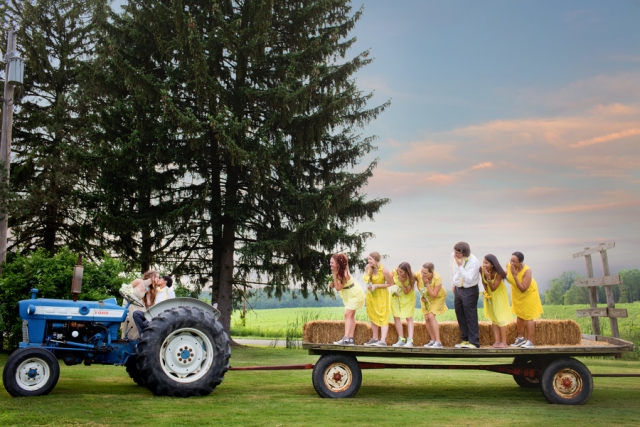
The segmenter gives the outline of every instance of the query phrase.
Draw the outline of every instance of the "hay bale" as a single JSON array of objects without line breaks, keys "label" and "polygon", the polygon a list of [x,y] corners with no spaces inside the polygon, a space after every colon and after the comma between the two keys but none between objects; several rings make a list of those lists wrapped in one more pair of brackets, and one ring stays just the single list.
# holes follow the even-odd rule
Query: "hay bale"
[{"label": "hay bale", "polygon": [[[334,320],[316,320],[304,324],[303,329],[303,341],[306,342],[322,344],[330,344],[341,339],[344,335],[344,321]],[[371,338],[371,328],[368,322],[356,322],[356,326],[354,334],[354,340],[357,345],[362,345]]]},{"label": "hay bale", "polygon": [[[572,320],[559,320],[541,319],[535,321],[536,327],[534,345],[538,346],[551,345],[575,345],[580,343],[582,335],[578,324]],[[303,330],[303,340],[310,343],[327,344],[341,339],[344,334],[344,321],[338,320],[318,320],[305,323]],[[453,321],[439,323],[441,341],[444,347],[452,347],[461,341],[460,329],[457,322]],[[372,336],[370,324],[366,322],[356,322],[356,327],[354,335],[355,344],[361,345],[368,341]],[[494,341],[492,326],[490,322],[479,322],[479,336],[481,346],[491,346]],[[427,343],[431,338],[424,323],[414,322],[414,346],[421,346]],[[394,324],[390,323],[386,341],[388,345],[392,345],[399,339]],[[507,343],[513,343],[517,335],[516,324],[512,323],[507,326]],[[403,321],[403,336],[407,336],[407,324]]]}]

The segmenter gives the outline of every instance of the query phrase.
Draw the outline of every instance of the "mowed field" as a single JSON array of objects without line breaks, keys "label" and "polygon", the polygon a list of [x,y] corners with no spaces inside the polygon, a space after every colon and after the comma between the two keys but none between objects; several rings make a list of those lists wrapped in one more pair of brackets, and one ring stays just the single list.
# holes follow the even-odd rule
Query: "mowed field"
[{"label": "mowed field", "polygon": [[[561,406],[548,404],[539,390],[518,388],[511,376],[491,372],[440,370],[364,370],[361,390],[353,399],[321,399],[313,389],[310,370],[286,371],[228,372],[223,383],[208,397],[183,399],[155,397],[145,388],[135,385],[122,367],[106,366],[63,366],[58,385],[50,395],[33,398],[13,398],[0,388],[0,426],[7,426],[345,426],[400,426],[405,425],[454,426],[579,426],[592,425],[625,426],[638,425],[640,418],[640,381],[636,378],[594,378],[594,393],[585,406]],[[318,356],[310,356],[303,350],[262,347],[245,347],[232,350],[231,366],[298,364],[316,362]],[[605,359],[582,358],[593,373],[640,373],[640,362]],[[430,359],[429,363],[487,363],[483,359],[456,361]],[[416,363],[416,359],[395,359],[397,363],[407,362]],[[1,354],[0,367],[4,366],[8,355]],[[510,360],[492,360],[500,364]]]}]

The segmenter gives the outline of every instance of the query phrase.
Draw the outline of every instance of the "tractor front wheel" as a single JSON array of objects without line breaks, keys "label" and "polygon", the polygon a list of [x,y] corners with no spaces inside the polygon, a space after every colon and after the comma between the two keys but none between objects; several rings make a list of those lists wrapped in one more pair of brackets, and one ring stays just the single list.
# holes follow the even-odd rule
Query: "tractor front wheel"
[{"label": "tractor front wheel", "polygon": [[222,326],[213,315],[195,307],[177,307],[166,311],[153,319],[145,330],[137,346],[136,368],[141,378],[145,378],[145,386],[156,395],[181,397],[204,396],[212,392],[222,380],[229,367],[230,350],[229,339]]},{"label": "tractor front wheel", "polygon": [[10,395],[15,397],[26,396],[36,396],[45,395],[51,392],[58,382],[60,370],[58,362],[56,358],[50,351],[40,348],[24,348],[18,350],[11,354],[3,370],[3,383],[5,388]]}]

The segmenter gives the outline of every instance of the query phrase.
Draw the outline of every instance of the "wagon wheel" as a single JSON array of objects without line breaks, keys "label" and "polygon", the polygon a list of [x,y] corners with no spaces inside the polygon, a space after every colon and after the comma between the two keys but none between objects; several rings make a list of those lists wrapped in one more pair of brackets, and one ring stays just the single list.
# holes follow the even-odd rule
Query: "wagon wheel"
[{"label": "wagon wheel", "polygon": [[593,381],[591,373],[585,365],[578,361],[572,358],[562,358],[554,361],[544,368],[540,381],[542,392],[546,399],[551,403],[571,405],[580,405],[586,403],[592,394],[593,388]]},{"label": "wagon wheel", "polygon": [[[521,356],[517,356],[514,358],[513,365],[519,366],[528,369],[540,369],[543,367],[543,363],[539,359],[529,356],[523,355]],[[540,376],[536,376],[535,378],[527,377],[523,375],[513,375],[514,380],[519,386],[524,388],[539,389],[540,387]]]},{"label": "wagon wheel", "polygon": [[315,365],[313,370],[312,377],[313,384],[316,391],[321,397],[332,398],[347,398],[355,396],[359,389],[362,381],[362,375],[361,370],[355,357],[339,354],[324,354]]}]

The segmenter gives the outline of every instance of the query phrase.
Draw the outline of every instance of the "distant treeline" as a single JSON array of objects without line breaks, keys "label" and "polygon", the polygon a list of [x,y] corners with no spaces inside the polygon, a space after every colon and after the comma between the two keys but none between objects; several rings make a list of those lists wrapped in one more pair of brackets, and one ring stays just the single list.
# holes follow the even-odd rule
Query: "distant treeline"
[{"label": "distant treeline", "polygon": [[[589,304],[589,292],[587,287],[576,287],[573,282],[581,277],[578,272],[571,272],[564,272],[558,277],[550,281],[551,287],[545,291],[543,302],[547,305],[558,305]],[[629,270],[620,270],[618,273],[623,284],[612,286],[615,303],[630,303],[636,301],[640,301],[640,269],[633,269]],[[601,286],[597,288],[599,302],[606,302],[605,288]]]},{"label": "distant treeline", "polygon": [[[339,296],[318,296],[317,300],[312,296],[306,299],[296,292],[289,292],[285,293],[279,298],[274,296],[269,297],[265,291],[261,290],[255,290],[247,300],[247,309],[250,310],[284,308],[306,308],[329,307],[339,307],[343,306],[343,302]],[[453,293],[448,291],[446,302],[448,308],[453,309]],[[204,291],[199,297],[210,302],[210,293]],[[420,308],[419,297],[416,292],[416,307]],[[483,307],[483,299],[479,297],[478,307]]]},{"label": "distant treeline", "polygon": [[[312,296],[304,299],[298,291],[284,292],[280,298],[274,296],[270,297],[262,290],[255,290],[247,300],[247,309],[252,310],[282,308],[300,308],[337,307],[344,306],[339,296],[320,296],[316,299]],[[540,298],[544,305],[560,305],[589,304],[588,288],[575,286],[574,281],[582,277],[576,272],[564,272],[558,277],[549,282],[550,286]],[[616,303],[628,303],[640,300],[640,270],[635,268],[630,270],[621,270],[617,273],[621,276],[622,285],[612,286],[614,297]],[[449,309],[453,309],[454,305],[453,301],[454,297],[453,293],[447,288],[446,304]],[[598,301],[601,303],[606,301],[605,291],[604,287],[598,287]],[[484,300],[481,295],[478,301],[478,308],[482,308]],[[205,292],[200,295],[210,302],[210,294]],[[418,294],[416,296],[416,308],[420,307]]]}]

